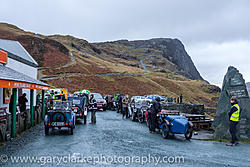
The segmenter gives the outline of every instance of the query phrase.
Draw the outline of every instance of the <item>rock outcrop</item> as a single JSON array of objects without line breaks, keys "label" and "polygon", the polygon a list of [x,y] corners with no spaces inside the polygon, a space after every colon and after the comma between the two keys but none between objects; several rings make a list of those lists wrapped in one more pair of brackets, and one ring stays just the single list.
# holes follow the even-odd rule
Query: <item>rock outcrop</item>
[{"label": "rock outcrop", "polygon": [[250,140],[250,101],[249,97],[243,77],[235,67],[230,66],[228,69],[227,73],[224,78],[223,85],[218,105],[216,111],[214,122],[212,126],[215,131],[214,134],[214,138],[217,139],[228,139],[231,137],[229,133],[229,118],[228,113],[231,109],[230,98],[233,96],[237,97],[241,108],[241,111],[240,122],[237,128],[238,128],[238,132],[237,136],[241,139],[243,139]]},{"label": "rock outcrop", "polygon": [[92,45],[99,49],[99,51],[109,55],[113,55],[114,57],[123,58],[126,60],[134,59],[143,60],[147,60],[143,62],[152,67],[152,70],[156,72],[163,71],[166,69],[184,76],[185,77],[194,80],[203,80],[200,74],[196,68],[191,58],[187,53],[184,46],[181,41],[177,39],[163,38],[154,38],[156,39],[144,40],[138,40],[134,41],[122,40],[111,42],[93,43]]}]

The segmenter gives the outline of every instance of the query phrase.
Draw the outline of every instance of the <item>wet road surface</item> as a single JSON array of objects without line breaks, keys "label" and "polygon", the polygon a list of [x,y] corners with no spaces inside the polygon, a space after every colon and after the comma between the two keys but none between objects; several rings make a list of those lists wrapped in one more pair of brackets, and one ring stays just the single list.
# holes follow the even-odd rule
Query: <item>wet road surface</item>
[{"label": "wet road surface", "polygon": [[[241,144],[235,147],[226,147],[225,143],[194,140],[189,141],[185,140],[184,135],[173,136],[169,139],[163,139],[160,134],[150,134],[145,124],[141,124],[137,122],[133,122],[129,119],[122,119],[122,115],[113,111],[97,112],[97,125],[88,124],[86,125],[78,123],[74,131],[74,135],[68,135],[67,130],[60,131],[56,131],[48,136],[44,136],[44,128],[42,124],[35,127],[27,131],[20,137],[9,142],[4,146],[0,147],[0,166],[57,166],[110,166],[122,166],[126,165],[135,166],[139,166],[143,164],[145,166],[175,166],[216,166],[220,167],[229,166],[250,166],[250,145],[246,144]],[[20,156],[25,159],[20,160]]]}]

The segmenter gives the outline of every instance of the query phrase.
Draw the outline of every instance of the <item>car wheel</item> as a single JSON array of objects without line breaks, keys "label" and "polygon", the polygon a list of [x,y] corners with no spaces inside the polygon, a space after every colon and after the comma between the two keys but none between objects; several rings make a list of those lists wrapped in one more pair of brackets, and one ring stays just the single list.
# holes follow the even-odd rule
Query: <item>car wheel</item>
[{"label": "car wheel", "polygon": [[103,111],[106,111],[106,107],[103,107]]},{"label": "car wheel", "polygon": [[84,116],[83,120],[84,118],[84,124],[88,123],[87,122],[87,116]]},{"label": "car wheel", "polygon": [[151,118],[147,117],[146,122],[147,127],[151,126],[150,125],[150,119]]},{"label": "car wheel", "polygon": [[70,135],[73,135],[73,129],[75,128],[71,127],[70,130]]},{"label": "car wheel", "polygon": [[75,128],[75,119],[73,119],[73,128]]},{"label": "car wheel", "polygon": [[193,128],[191,127],[189,127],[186,132],[185,134],[184,134],[186,139],[189,140],[192,138],[193,130]]},{"label": "car wheel", "polygon": [[163,123],[161,131],[162,133],[162,137],[166,139],[167,137],[168,139],[169,133],[169,126],[165,123]]},{"label": "car wheel", "polygon": [[49,127],[45,126],[45,135],[49,135]]},{"label": "car wheel", "polygon": [[140,114],[139,112],[138,116],[138,120],[141,124],[142,123],[144,122],[144,118],[141,112]]},{"label": "car wheel", "polygon": [[136,122],[134,121],[136,121],[136,117],[134,111],[132,114],[132,121]]}]

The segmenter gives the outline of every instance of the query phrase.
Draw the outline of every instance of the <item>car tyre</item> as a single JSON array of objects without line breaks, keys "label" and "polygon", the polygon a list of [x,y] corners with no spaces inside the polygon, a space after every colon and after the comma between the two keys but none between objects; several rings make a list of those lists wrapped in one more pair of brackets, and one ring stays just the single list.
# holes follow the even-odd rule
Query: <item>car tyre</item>
[{"label": "car tyre", "polygon": [[87,116],[84,116],[83,120],[84,118],[84,124],[88,123],[87,122]]},{"label": "car tyre", "polygon": [[150,125],[150,117],[147,117],[146,124],[148,128]]},{"label": "car tyre", "polygon": [[169,127],[166,123],[163,123],[161,131],[162,132],[162,136],[164,139],[168,138],[169,134],[169,130],[170,132]]},{"label": "car tyre", "polygon": [[132,121],[136,122],[134,121],[136,121],[136,117],[134,111],[132,114]]},{"label": "car tyre", "polygon": [[70,135],[73,135],[73,129],[75,128],[71,127],[70,130]]},{"label": "car tyre", "polygon": [[103,107],[103,111],[106,111],[106,107]]},{"label": "car tyre", "polygon": [[76,125],[75,120],[75,119],[73,119],[73,128],[75,128],[75,123]]},{"label": "car tyre", "polygon": [[45,126],[45,135],[49,135],[49,127],[47,126]]},{"label": "car tyre", "polygon": [[186,132],[185,134],[184,134],[186,139],[189,140],[192,138],[193,132],[193,128],[191,127],[189,127]]},{"label": "car tyre", "polygon": [[[142,113],[138,113],[138,120],[141,124],[142,123],[144,122],[144,118]],[[139,110],[139,112],[140,112],[140,111]]]}]

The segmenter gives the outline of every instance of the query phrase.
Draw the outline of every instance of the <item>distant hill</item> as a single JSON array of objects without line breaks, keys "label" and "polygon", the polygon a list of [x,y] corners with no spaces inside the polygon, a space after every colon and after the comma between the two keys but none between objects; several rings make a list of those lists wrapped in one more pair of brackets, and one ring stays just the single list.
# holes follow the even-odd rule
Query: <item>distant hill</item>
[{"label": "distant hill", "polygon": [[48,83],[54,87],[61,87],[68,88],[71,93],[83,89],[88,89],[93,92],[98,92],[105,94],[120,92],[124,94],[135,95],[157,94],[175,97],[182,93],[185,102],[204,104],[209,107],[215,107],[218,99],[220,90],[217,86],[211,85],[203,80],[180,40],[176,39],[164,38],[145,40],[131,41],[123,40],[111,42],[91,43],[83,39],[79,39],[71,36],[64,36],[60,35],[46,36],[24,31],[13,25],[4,23],[0,23],[0,39],[18,40],[39,64],[39,74],[38,78]]}]

